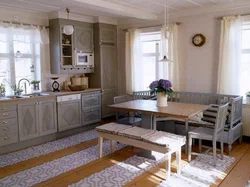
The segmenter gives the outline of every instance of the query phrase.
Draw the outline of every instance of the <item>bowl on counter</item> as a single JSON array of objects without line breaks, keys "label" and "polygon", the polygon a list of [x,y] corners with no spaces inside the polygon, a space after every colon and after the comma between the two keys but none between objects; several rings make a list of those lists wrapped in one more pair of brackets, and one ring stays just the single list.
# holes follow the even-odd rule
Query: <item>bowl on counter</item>
[{"label": "bowl on counter", "polygon": [[88,87],[85,85],[68,85],[69,89],[72,91],[82,91],[86,89]]}]

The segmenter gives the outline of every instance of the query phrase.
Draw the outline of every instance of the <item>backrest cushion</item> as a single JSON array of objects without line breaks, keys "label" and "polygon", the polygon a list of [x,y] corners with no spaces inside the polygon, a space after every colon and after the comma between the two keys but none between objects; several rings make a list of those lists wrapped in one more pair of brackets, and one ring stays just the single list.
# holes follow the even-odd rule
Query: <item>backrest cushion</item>
[{"label": "backrest cushion", "polygon": [[205,121],[212,123],[215,123],[217,115],[219,105],[211,105],[211,107],[205,111],[204,110],[202,120]]}]

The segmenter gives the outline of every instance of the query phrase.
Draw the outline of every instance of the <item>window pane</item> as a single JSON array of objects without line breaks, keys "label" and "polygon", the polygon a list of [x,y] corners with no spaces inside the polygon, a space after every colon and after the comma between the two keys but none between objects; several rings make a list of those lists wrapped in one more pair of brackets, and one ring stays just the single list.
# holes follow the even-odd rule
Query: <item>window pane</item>
[{"label": "window pane", "polygon": [[156,58],[154,57],[143,57],[143,80],[142,78],[143,86],[144,90],[149,90],[149,86],[152,81],[156,80]]},{"label": "window pane", "polygon": [[144,54],[147,53],[156,53],[156,42],[141,42],[142,53]]},{"label": "window pane", "polygon": [[6,89],[6,95],[9,94],[10,94],[11,90],[9,86],[10,81],[11,83],[10,78],[10,71],[9,60],[7,59],[0,59],[0,83],[4,84]]},{"label": "window pane", "polygon": [[[15,70],[16,80],[16,84],[18,83],[20,79],[25,78],[31,81],[32,80],[34,80],[34,74],[33,69],[35,68],[31,68],[32,66],[32,59],[24,58],[16,58],[15,61]],[[27,86],[27,91],[29,92],[31,91],[30,86]],[[24,90],[24,85],[25,81],[23,81],[21,85]]]},{"label": "window pane", "polygon": [[140,34],[140,41],[156,41],[157,39],[157,41],[161,40],[161,34],[158,32],[154,32],[150,33],[144,33]]},{"label": "window pane", "polygon": [[19,51],[23,54],[30,54],[32,53],[31,48],[31,44],[29,43],[19,42],[15,41],[14,44],[14,54],[18,51]]},{"label": "window pane", "polygon": [[243,30],[242,35],[243,39],[242,40],[242,48],[245,49],[250,49],[250,30]]},{"label": "window pane", "polygon": [[241,89],[241,95],[245,95],[246,92],[250,91],[250,81],[249,83],[250,77],[250,53],[248,54],[242,54],[242,59],[240,75]]}]

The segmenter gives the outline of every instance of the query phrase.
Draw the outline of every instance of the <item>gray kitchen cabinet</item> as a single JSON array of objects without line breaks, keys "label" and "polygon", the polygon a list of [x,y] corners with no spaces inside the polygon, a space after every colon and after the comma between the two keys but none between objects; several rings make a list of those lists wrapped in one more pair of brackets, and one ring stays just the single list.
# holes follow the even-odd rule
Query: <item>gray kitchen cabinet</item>
[{"label": "gray kitchen cabinet", "polygon": [[56,133],[54,132],[57,132],[57,119],[56,104],[56,100],[45,100],[47,101],[43,101],[39,102],[39,118],[40,136]]},{"label": "gray kitchen cabinet", "polygon": [[102,116],[103,118],[111,116],[115,114],[115,111],[111,108],[107,106],[110,105],[114,104],[113,99],[114,97],[118,95],[118,92],[116,91],[110,91],[106,92],[103,92],[102,95]]},{"label": "gray kitchen cabinet", "polygon": [[101,23],[95,23],[94,28],[95,56],[95,72],[92,74],[90,74],[90,87],[100,87],[102,90],[102,118],[108,117],[116,114],[115,112],[110,110],[107,106],[107,104],[113,104],[113,97],[117,95],[118,91],[117,78],[118,78],[117,73],[117,47],[116,43],[117,39],[117,27],[114,25],[105,24]]},{"label": "gray kitchen cabinet", "polygon": [[73,100],[75,101],[70,101],[62,102],[58,103],[58,130],[61,131],[62,131],[78,127],[82,126],[81,125],[81,114],[80,116],[81,108],[81,100]]},{"label": "gray kitchen cabinet", "polygon": [[117,33],[116,29],[107,27],[102,28],[101,26],[100,31],[100,42],[104,44],[105,43],[116,43],[116,37]]},{"label": "gray kitchen cabinet", "polygon": [[93,52],[94,48],[93,37],[93,28],[89,28],[75,27],[74,36],[74,46],[75,50],[80,51],[89,52]]},{"label": "gray kitchen cabinet", "polygon": [[18,115],[19,131],[19,135],[20,141],[26,140],[37,137],[39,136],[38,115],[39,115],[38,112],[37,107],[38,109],[38,102],[30,101],[29,103],[27,100],[27,102],[20,104],[18,104]]},{"label": "gray kitchen cabinet", "polygon": [[82,95],[81,101],[82,99],[82,112],[81,125],[83,126],[99,122],[101,121],[101,92],[99,91],[96,92],[84,93]]},{"label": "gray kitchen cabinet", "polygon": [[91,124],[96,123],[101,121],[101,108],[99,107],[100,108],[95,108],[91,109],[83,110],[82,115],[82,126]]},{"label": "gray kitchen cabinet", "polygon": [[31,139],[37,137],[51,134],[56,132],[57,130],[56,115],[56,102],[55,98],[50,100],[46,100],[42,101],[36,100],[30,101],[26,101],[19,104],[18,105],[18,112],[19,132],[19,137],[21,141]]},{"label": "gray kitchen cabinet", "polygon": [[[65,74],[88,73],[92,73],[94,69],[84,67],[76,66],[75,52],[78,48],[82,51],[91,52],[93,51],[93,23],[88,23],[65,19],[61,19],[57,18],[55,19],[50,19],[49,21],[50,33],[49,31],[50,43],[50,65],[52,74]],[[74,33],[70,36],[64,34],[62,30],[63,30],[63,26],[68,24],[73,25],[74,29]]]},{"label": "gray kitchen cabinet", "polygon": [[101,74],[102,80],[101,78],[102,90],[103,90],[107,92],[108,91],[116,90],[117,88],[117,65],[116,46],[103,45],[102,44],[100,54],[101,52],[101,62],[102,60],[101,66],[102,72],[101,70]]},{"label": "gray kitchen cabinet", "polygon": [[84,110],[92,108],[96,108],[101,107],[101,93],[99,92],[93,92],[95,93],[82,94],[82,110]]},{"label": "gray kitchen cabinet", "polygon": [[18,125],[17,118],[17,104],[15,103],[4,103],[0,104],[0,146],[4,146],[10,144],[18,142]]}]

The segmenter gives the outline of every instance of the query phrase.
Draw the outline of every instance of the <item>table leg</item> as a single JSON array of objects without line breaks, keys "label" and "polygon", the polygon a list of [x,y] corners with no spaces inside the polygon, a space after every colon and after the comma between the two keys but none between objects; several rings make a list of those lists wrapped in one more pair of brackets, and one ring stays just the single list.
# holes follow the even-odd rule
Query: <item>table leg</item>
[{"label": "table leg", "polygon": [[110,140],[111,152],[112,154],[115,150],[115,141],[114,140]]},{"label": "table leg", "polygon": [[[151,129],[153,128],[153,124],[154,116],[153,114],[142,114],[142,116],[141,127],[147,129]],[[136,154],[139,156],[155,160],[156,158],[152,155],[152,151],[147,150],[143,149],[141,149],[143,150]]]},{"label": "table leg", "polygon": [[189,119],[185,120],[185,126],[186,140],[185,149],[185,153],[188,154],[188,120]]},{"label": "table leg", "polygon": [[99,152],[99,158],[102,158],[103,148],[103,137],[99,136],[98,138]]}]

